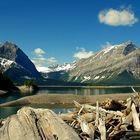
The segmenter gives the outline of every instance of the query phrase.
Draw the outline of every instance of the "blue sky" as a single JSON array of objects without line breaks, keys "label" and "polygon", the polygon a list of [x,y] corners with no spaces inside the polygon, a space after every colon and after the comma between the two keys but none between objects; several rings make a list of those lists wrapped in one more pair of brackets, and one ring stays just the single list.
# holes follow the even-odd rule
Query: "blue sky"
[{"label": "blue sky", "polygon": [[70,62],[75,60],[84,56],[89,56],[93,53],[100,50],[104,46],[112,44],[118,44],[130,40],[132,40],[136,45],[140,46],[140,0],[0,0],[0,41],[3,42],[7,40],[16,43],[36,64],[36,66],[45,67],[49,64],[53,63],[57,63]]}]

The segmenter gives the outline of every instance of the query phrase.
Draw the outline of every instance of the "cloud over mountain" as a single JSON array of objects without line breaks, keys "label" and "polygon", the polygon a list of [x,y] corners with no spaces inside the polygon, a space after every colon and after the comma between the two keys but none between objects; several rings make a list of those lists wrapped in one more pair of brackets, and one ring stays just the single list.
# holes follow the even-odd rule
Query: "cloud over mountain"
[{"label": "cloud over mountain", "polygon": [[50,57],[48,58],[44,55],[46,54],[46,50],[45,52],[44,50],[40,48],[37,48],[33,51],[35,56],[34,59],[33,57],[31,61],[34,63],[38,71],[47,70],[48,65],[52,65],[57,63],[58,62],[55,57]]},{"label": "cloud over mountain", "polygon": [[72,56],[77,59],[87,58],[91,56],[92,54],[93,56],[93,52],[92,51],[88,51],[84,48],[77,48],[78,51]]},{"label": "cloud over mountain", "polygon": [[51,57],[47,59],[47,63],[50,65],[56,64],[57,62],[56,58],[55,57]]}]

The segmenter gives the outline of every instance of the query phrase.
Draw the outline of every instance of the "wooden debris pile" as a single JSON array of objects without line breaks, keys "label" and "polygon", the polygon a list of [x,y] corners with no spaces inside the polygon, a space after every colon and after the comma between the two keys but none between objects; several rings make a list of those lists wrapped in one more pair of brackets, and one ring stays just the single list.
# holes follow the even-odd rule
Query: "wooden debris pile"
[{"label": "wooden debris pile", "polygon": [[95,106],[90,105],[86,104],[79,104],[78,102],[74,101],[75,107],[76,107],[76,111],[67,113],[68,114],[60,114],[60,117],[68,124],[75,129],[75,130],[79,135],[82,140],[95,140],[93,139],[100,140],[140,140],[140,98],[139,94],[136,92],[125,101],[118,102],[110,99],[106,101],[99,106],[98,100]]}]

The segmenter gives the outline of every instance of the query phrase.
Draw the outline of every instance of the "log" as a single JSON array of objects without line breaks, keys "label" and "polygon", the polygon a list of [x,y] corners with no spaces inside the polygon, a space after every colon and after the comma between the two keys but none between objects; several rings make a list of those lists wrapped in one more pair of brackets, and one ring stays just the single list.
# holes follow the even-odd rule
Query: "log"
[{"label": "log", "polygon": [[[88,112],[96,112],[96,108],[97,107],[86,104],[80,104],[76,101],[74,101],[75,106],[80,109],[82,107],[84,108],[82,109]],[[116,111],[106,110],[100,107],[99,106],[99,111],[102,112],[106,113],[107,114],[115,114],[113,115],[123,116],[124,114],[120,111]]]},{"label": "log", "polygon": [[77,115],[77,112],[68,112],[70,113],[67,113],[63,114],[65,113],[59,114],[59,116],[60,118],[65,121],[74,121],[74,117],[75,119]]},{"label": "log", "polygon": [[135,94],[136,97],[138,94],[138,93],[133,87],[132,85],[131,88],[132,90]]},{"label": "log", "polygon": [[102,119],[104,118],[100,118],[101,115],[99,109],[99,104],[97,100],[96,105],[96,117],[95,124],[97,127],[101,135],[101,140],[106,140],[106,133],[105,120]]},{"label": "log", "polygon": [[77,133],[60,118],[52,111],[47,109],[34,109],[30,107],[24,107],[17,112],[17,114],[10,117],[5,120],[4,124],[0,129],[0,140],[80,140],[80,138]]},{"label": "log", "polygon": [[96,118],[96,114],[94,113],[86,113],[82,115],[81,114],[81,118],[88,122],[91,122],[95,120]]},{"label": "log", "polygon": [[101,118],[99,118],[99,123],[98,128],[101,135],[101,140],[106,140],[106,132],[105,121]]},{"label": "log", "polygon": [[120,126],[121,130],[125,131],[129,130],[126,128],[131,124],[133,119],[132,118],[132,112],[130,112],[125,118],[121,118],[124,119],[122,121],[122,125]]},{"label": "log", "polygon": [[89,123],[84,120],[79,116],[78,115],[77,120],[80,124],[81,129],[83,133],[85,133],[89,135],[88,140],[93,140],[94,138],[94,131],[92,127],[89,126],[91,125],[87,124]]},{"label": "log", "polygon": [[140,131],[140,123],[139,116],[136,110],[135,104],[133,102],[131,108],[132,112],[133,124],[135,132],[136,131]]}]

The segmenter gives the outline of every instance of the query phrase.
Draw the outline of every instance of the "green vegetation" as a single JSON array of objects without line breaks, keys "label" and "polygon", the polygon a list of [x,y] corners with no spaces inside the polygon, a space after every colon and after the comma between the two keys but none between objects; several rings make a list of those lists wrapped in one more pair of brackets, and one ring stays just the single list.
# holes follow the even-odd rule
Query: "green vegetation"
[{"label": "green vegetation", "polygon": [[34,85],[32,80],[27,80],[24,82],[24,86],[25,85],[29,87],[33,86]]},{"label": "green vegetation", "polygon": [[24,85],[28,87],[29,89],[30,87],[35,91],[37,91],[39,89],[37,85],[34,84],[33,80],[26,80],[24,83]]}]

